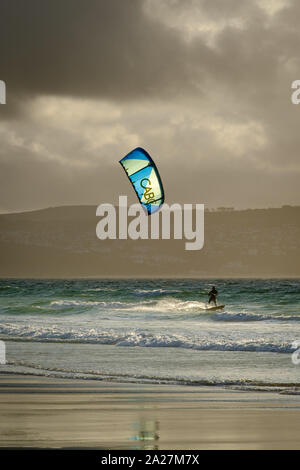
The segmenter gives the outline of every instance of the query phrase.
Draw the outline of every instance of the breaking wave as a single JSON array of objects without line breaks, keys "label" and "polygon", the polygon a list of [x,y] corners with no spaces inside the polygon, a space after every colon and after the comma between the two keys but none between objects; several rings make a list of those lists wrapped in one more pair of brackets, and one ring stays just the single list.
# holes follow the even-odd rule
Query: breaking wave
[{"label": "breaking wave", "polygon": [[252,339],[243,338],[232,339],[229,337],[223,336],[212,338],[205,336],[177,334],[157,334],[145,331],[133,330],[117,330],[111,329],[103,330],[94,328],[90,329],[85,328],[79,329],[56,327],[48,327],[42,326],[37,327],[12,324],[0,327],[0,334],[5,339],[23,340],[43,342],[68,342],[115,345],[126,347],[140,346],[138,347],[169,348],[180,348],[197,350],[202,351],[230,351],[263,352],[292,353],[293,349],[290,341],[271,341],[260,337]]}]

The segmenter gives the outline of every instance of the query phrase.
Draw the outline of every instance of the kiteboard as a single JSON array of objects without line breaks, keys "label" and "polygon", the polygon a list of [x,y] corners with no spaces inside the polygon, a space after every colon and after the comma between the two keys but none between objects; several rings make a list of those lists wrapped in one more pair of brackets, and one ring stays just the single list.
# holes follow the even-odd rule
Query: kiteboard
[{"label": "kiteboard", "polygon": [[226,306],[224,305],[219,305],[211,307],[206,307],[205,310],[210,311],[221,310]]}]

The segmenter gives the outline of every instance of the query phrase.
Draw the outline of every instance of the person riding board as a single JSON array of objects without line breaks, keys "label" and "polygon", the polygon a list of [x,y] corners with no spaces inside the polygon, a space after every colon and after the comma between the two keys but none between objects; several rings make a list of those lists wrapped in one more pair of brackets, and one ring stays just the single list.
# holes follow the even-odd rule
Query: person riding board
[{"label": "person riding board", "polygon": [[217,300],[216,300],[218,293],[218,291],[217,291],[215,286],[213,286],[211,291],[210,291],[208,295],[209,295],[209,299],[208,304],[209,304],[213,301],[216,307],[217,305]]}]

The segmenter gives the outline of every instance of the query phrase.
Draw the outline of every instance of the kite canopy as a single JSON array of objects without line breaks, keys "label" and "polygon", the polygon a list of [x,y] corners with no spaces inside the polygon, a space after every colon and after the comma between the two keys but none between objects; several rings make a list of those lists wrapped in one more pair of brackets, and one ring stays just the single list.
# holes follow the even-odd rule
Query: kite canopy
[{"label": "kite canopy", "polygon": [[131,182],[134,188],[140,202],[146,209],[149,215],[155,212],[160,208],[164,201],[164,192],[160,176],[154,162],[148,153],[143,148],[138,147],[125,156],[120,162]]}]

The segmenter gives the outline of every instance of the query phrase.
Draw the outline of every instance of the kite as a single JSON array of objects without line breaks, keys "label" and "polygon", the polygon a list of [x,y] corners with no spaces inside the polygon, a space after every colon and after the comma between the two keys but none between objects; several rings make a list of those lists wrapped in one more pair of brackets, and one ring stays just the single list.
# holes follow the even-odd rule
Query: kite
[{"label": "kite", "polygon": [[156,166],[150,155],[143,148],[138,147],[126,155],[120,162],[132,184],[139,200],[142,205],[147,211],[149,215],[159,210],[164,202],[164,192],[160,176]]}]

